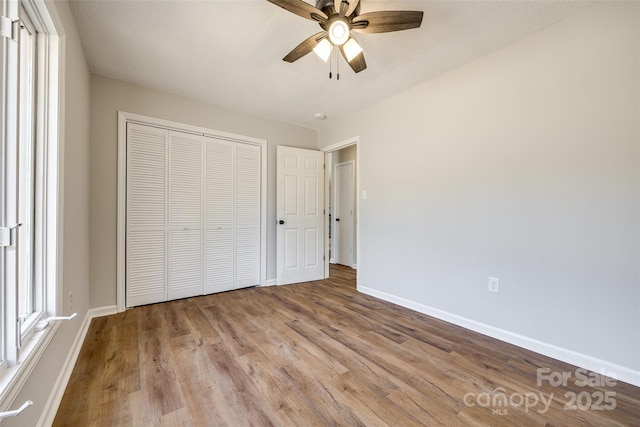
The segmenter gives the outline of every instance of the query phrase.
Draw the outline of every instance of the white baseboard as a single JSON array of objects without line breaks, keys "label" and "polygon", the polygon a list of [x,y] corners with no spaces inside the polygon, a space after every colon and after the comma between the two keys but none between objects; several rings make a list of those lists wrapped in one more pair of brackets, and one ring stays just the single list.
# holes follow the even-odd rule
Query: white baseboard
[{"label": "white baseboard", "polygon": [[622,381],[640,387],[640,372],[614,363],[547,343],[470,319],[384,292],[362,286],[357,286],[357,291],[416,311],[465,328],[544,355],[597,373],[604,373]]},{"label": "white baseboard", "polygon": [[273,286],[277,284],[277,282],[275,278],[274,279],[270,279],[265,282],[264,286]]},{"label": "white baseboard", "polygon": [[52,425],[63,396],[87,333],[92,319],[98,317],[100,317],[117,313],[117,307],[114,305],[90,309],[87,313],[70,349],[60,373],[55,383],[51,393],[45,405],[39,421],[37,425],[43,427]]},{"label": "white baseboard", "polygon": [[90,309],[87,314],[90,320],[94,318],[101,317],[109,315],[117,314],[118,312],[116,304],[111,306],[106,306]]}]

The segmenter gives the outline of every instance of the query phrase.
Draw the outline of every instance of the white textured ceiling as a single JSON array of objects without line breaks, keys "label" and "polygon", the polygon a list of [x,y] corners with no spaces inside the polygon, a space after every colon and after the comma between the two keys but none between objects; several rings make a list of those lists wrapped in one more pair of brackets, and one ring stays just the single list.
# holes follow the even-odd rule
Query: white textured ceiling
[{"label": "white textured ceiling", "polygon": [[[423,10],[425,15],[420,29],[384,34],[359,34],[358,39],[364,50],[368,68],[357,75],[341,60],[339,81],[328,79],[329,66],[312,53],[292,64],[281,61],[283,57],[300,42],[320,30],[317,24],[290,13],[264,0],[151,1],[146,0],[85,0],[70,2],[90,68],[93,73],[193,98],[232,109],[313,128],[329,125],[336,117],[357,110],[489,53],[558,22],[591,6],[587,1],[390,1],[362,0],[361,13],[380,10]],[[329,118],[321,122],[313,117],[316,112],[324,112]]]}]

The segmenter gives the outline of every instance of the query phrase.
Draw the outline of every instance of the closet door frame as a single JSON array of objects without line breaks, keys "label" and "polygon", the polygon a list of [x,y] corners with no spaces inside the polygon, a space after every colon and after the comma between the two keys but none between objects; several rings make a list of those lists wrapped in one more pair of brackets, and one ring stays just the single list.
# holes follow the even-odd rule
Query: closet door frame
[{"label": "closet door frame", "polygon": [[266,140],[171,121],[122,111],[118,111],[118,164],[117,201],[117,251],[116,255],[117,281],[116,285],[117,313],[126,310],[125,300],[126,292],[126,221],[127,167],[127,123],[133,123],[182,132],[197,134],[230,141],[253,145],[260,147],[261,166],[260,203],[260,286],[264,286],[266,282],[266,249],[267,227],[266,221],[267,215],[267,144]]}]

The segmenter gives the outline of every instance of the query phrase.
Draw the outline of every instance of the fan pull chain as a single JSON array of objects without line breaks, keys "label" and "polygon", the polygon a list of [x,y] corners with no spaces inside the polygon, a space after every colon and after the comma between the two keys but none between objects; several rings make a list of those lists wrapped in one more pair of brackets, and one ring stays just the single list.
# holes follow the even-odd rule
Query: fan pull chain
[{"label": "fan pull chain", "polygon": [[[329,79],[332,79],[333,75],[332,70],[333,60],[333,56],[336,49],[333,49],[329,56],[329,61],[328,59],[329,67]],[[336,58],[336,80],[339,80],[340,76],[340,57],[337,53],[335,54]]]}]

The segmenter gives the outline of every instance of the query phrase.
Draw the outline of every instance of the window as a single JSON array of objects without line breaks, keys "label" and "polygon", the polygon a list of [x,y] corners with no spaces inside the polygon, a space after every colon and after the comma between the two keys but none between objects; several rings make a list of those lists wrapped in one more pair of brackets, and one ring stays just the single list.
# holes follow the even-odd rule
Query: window
[{"label": "window", "polygon": [[16,394],[20,377],[29,371],[51,338],[57,326],[40,321],[49,316],[63,314],[58,305],[58,214],[59,198],[58,157],[59,111],[58,107],[60,39],[57,35],[47,2],[35,0],[0,0],[0,11],[3,17],[3,36],[0,40],[0,84],[2,99],[0,106],[0,119],[3,131],[0,135],[0,187],[0,223],[4,235],[0,249],[0,388],[0,408]]},{"label": "window", "polygon": [[18,189],[17,193],[18,211],[18,222],[22,225],[17,229],[18,239],[18,315],[21,337],[28,333],[43,311],[42,302],[43,288],[35,273],[36,261],[36,245],[41,243],[42,231],[37,229],[36,219],[41,216],[42,210],[36,191],[37,176],[40,171],[36,162],[37,154],[41,151],[37,145],[37,130],[35,125],[36,111],[36,68],[37,34],[26,13],[23,12],[20,29],[19,46],[19,83],[18,152]]}]

